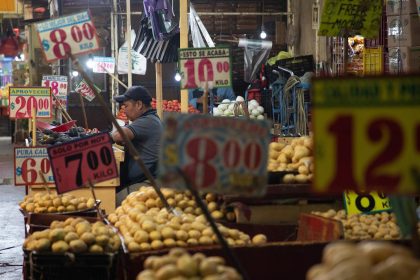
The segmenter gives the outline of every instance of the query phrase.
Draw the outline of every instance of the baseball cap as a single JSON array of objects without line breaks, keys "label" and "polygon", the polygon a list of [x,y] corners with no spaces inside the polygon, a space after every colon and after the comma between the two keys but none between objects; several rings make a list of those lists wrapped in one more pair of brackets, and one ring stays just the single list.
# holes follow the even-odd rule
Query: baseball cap
[{"label": "baseball cap", "polygon": [[132,86],[122,95],[120,95],[114,98],[115,101],[120,103],[124,102],[128,100],[138,100],[143,102],[144,104],[149,105],[151,104],[152,98],[147,89],[142,86]]}]

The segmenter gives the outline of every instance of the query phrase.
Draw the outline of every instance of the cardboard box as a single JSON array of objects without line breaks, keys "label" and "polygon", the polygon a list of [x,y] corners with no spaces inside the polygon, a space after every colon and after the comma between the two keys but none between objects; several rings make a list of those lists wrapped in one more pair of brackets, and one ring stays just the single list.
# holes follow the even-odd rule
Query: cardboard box
[{"label": "cardboard box", "polygon": [[395,47],[405,47],[420,46],[420,35],[419,37],[420,29],[420,22],[419,15],[416,13],[412,14],[408,14],[399,16],[390,16],[387,18],[388,40],[388,47],[392,48]]},{"label": "cardboard box", "polygon": [[386,13],[388,16],[393,15],[407,14],[416,13],[417,11],[417,7],[416,0],[387,0],[386,3]]},{"label": "cardboard box", "polygon": [[412,73],[420,73],[420,45],[415,47],[389,48],[389,74]]}]

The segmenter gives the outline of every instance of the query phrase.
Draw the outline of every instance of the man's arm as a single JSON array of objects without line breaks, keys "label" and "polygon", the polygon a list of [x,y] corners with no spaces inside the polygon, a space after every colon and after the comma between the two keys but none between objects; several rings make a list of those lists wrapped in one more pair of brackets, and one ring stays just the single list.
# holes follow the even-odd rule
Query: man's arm
[{"label": "man's arm", "polygon": [[[118,144],[122,145],[124,144],[124,140],[122,136],[117,130],[111,134],[111,136],[114,142],[116,142]],[[122,129],[125,133],[129,139],[130,140],[132,140],[134,138],[134,134],[133,134],[132,130],[126,127],[122,127]]]}]

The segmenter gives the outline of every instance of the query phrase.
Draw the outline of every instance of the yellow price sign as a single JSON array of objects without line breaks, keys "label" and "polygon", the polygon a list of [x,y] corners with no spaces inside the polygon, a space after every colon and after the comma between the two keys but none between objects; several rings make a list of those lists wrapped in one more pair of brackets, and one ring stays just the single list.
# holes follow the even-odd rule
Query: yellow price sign
[{"label": "yellow price sign", "polygon": [[389,199],[385,194],[376,192],[364,193],[358,193],[351,191],[346,191],[344,195],[345,207],[346,211],[348,215],[357,214],[365,214],[374,213],[391,210]]},{"label": "yellow price sign", "polygon": [[335,79],[315,79],[313,83],[313,125],[315,152],[314,162],[315,166],[313,189],[318,192],[343,192],[348,189],[352,190],[369,192],[373,190],[382,191],[386,193],[420,193],[420,78],[416,76],[404,76],[402,77],[382,77]]}]

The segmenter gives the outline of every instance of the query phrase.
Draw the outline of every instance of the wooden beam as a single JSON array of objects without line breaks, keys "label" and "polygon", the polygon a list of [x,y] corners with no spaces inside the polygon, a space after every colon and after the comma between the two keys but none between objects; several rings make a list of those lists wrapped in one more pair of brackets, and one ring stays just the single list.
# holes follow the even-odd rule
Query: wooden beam
[{"label": "wooden beam", "polygon": [[[180,0],[180,25],[179,23],[180,31],[180,48],[188,48],[188,4],[189,6],[188,0]],[[181,112],[183,113],[187,113],[188,111],[188,90],[181,90]]]},{"label": "wooden beam", "polygon": [[156,64],[155,62],[156,81],[156,105],[157,113],[161,120],[162,118],[163,120],[163,98],[162,79],[162,64],[158,62]]}]

